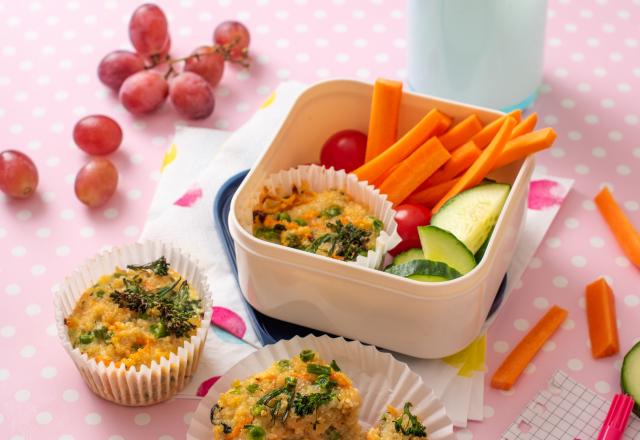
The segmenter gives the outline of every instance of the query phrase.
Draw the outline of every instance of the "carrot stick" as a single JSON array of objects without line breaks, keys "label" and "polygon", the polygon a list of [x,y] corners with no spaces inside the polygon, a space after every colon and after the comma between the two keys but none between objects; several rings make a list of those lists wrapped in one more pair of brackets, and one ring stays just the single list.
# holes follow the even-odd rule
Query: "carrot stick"
[{"label": "carrot stick", "polygon": [[498,389],[509,390],[515,383],[520,375],[544,344],[560,326],[568,314],[566,310],[554,305],[546,313],[538,322],[521,340],[503,361],[492,377],[491,386]]},{"label": "carrot stick", "polygon": [[534,129],[537,123],[537,113],[534,112],[525,119],[520,121],[514,129],[512,133],[512,139],[530,132]]},{"label": "carrot stick", "polygon": [[395,142],[397,138],[397,132],[399,111],[402,94],[402,82],[383,79],[377,79],[374,85],[369,123],[367,143],[365,157],[365,162],[369,161],[385,150]]},{"label": "carrot stick", "polygon": [[507,117],[511,117],[517,121],[515,122],[519,122],[521,117],[521,110],[515,110],[507,114],[502,116],[488,124],[484,126],[482,130],[475,135],[474,135],[472,139],[478,148],[483,149],[488,146],[493,138],[495,137],[503,123]]},{"label": "carrot stick", "polygon": [[530,154],[537,152],[550,147],[556,139],[557,135],[555,131],[551,128],[546,128],[516,137],[508,141],[495,163],[493,169],[497,169],[515,161],[523,158]]},{"label": "carrot stick", "polygon": [[391,146],[373,159],[352,172],[361,180],[372,182],[382,176],[386,170],[405,159],[419,147],[425,143],[430,137],[438,135],[447,129],[451,122],[451,118],[434,108],[411,129]]},{"label": "carrot stick", "polygon": [[472,140],[462,146],[456,149],[451,153],[451,157],[444,165],[422,184],[417,190],[421,190],[455,178],[469,168],[478,158],[481,154],[482,151],[476,147]]},{"label": "carrot stick", "polygon": [[595,197],[595,203],[615,237],[619,244],[625,254],[633,264],[640,268],[640,234],[636,229],[617,203],[608,188],[604,187]]},{"label": "carrot stick", "polygon": [[592,355],[596,359],[613,355],[619,352],[619,343],[617,327],[616,312],[613,293],[607,282],[602,278],[599,279],[586,286],[585,295],[586,312],[587,316]]},{"label": "carrot stick", "polygon": [[444,148],[437,137],[432,137],[401,163],[382,184],[379,189],[382,194],[386,194],[391,202],[396,205],[403,201],[425,180],[430,176],[451,157],[450,153]]},{"label": "carrot stick", "polygon": [[385,179],[391,175],[391,173],[397,169],[400,164],[401,163],[397,163],[390,168],[388,170],[372,183],[378,189]]},{"label": "carrot stick", "polygon": [[464,144],[482,129],[482,124],[476,114],[472,114],[451,128],[444,134],[439,137],[442,145],[450,152]]},{"label": "carrot stick", "polygon": [[436,205],[432,210],[435,214],[445,202],[462,191],[478,184],[492,169],[497,159],[511,135],[513,129],[517,123],[515,119],[511,117],[507,117],[504,121],[497,134],[493,139],[488,147],[482,151],[481,155],[461,177],[460,179]]},{"label": "carrot stick", "polygon": [[417,191],[410,195],[406,200],[407,203],[423,204],[428,207],[433,207],[455,184],[460,178],[456,178],[449,181],[443,182],[419,191]]}]

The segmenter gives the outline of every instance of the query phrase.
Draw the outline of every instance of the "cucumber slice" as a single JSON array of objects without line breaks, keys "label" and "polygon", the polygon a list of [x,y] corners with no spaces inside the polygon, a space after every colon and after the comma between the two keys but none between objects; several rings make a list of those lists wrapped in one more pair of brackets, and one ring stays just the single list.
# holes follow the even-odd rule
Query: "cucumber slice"
[{"label": "cucumber slice", "polygon": [[424,254],[421,248],[413,248],[396,255],[392,263],[394,265],[398,265],[406,263],[413,260],[424,259]]},{"label": "cucumber slice", "polygon": [[448,200],[431,219],[431,224],[454,234],[459,240],[463,242],[472,253],[476,253],[487,238],[496,223],[510,190],[510,185],[498,183],[486,183],[467,190]]},{"label": "cucumber slice", "polygon": [[623,392],[629,395],[633,398],[635,403],[633,411],[636,415],[640,417],[640,341],[631,348],[624,358],[621,370],[621,388]]},{"label": "cucumber slice", "polygon": [[476,260],[477,263],[480,263],[485,253],[492,235],[493,231],[494,228],[492,228],[488,236],[483,243],[474,256]]},{"label": "cucumber slice", "polygon": [[425,259],[444,263],[456,270],[461,274],[465,274],[473,269],[476,265],[476,261],[473,255],[466,246],[451,233],[436,226],[431,225],[418,227],[419,235]]},{"label": "cucumber slice", "polygon": [[434,282],[450,280],[461,276],[461,273],[446,264],[442,262],[423,259],[416,259],[402,264],[389,266],[385,271],[392,274],[413,279],[420,281]]}]

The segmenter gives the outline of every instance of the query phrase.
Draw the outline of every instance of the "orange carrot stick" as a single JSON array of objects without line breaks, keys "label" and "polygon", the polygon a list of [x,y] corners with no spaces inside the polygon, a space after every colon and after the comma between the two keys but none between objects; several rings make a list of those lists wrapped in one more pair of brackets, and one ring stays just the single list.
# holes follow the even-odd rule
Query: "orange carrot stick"
[{"label": "orange carrot stick", "polygon": [[456,177],[468,169],[478,158],[481,155],[482,151],[476,147],[472,140],[462,146],[454,150],[451,154],[451,158],[437,171],[420,186],[418,190],[426,189],[427,188],[452,179]]},{"label": "orange carrot stick", "polygon": [[391,202],[396,205],[403,201],[425,180],[430,176],[451,157],[450,153],[444,148],[437,137],[432,137],[401,163],[382,184],[379,189],[382,194],[386,194]]},{"label": "orange carrot stick", "polygon": [[455,184],[460,178],[456,178],[427,188],[413,193],[406,200],[407,203],[423,204],[430,208],[434,206]]},{"label": "orange carrot stick", "polygon": [[492,169],[499,156],[511,135],[513,129],[517,123],[512,117],[506,117],[496,136],[493,139],[488,147],[482,151],[481,155],[461,177],[460,179],[438,203],[434,206],[433,213],[437,212],[444,203],[452,197],[464,190],[480,183]]},{"label": "orange carrot stick", "polygon": [[546,313],[538,322],[522,339],[503,361],[492,377],[491,386],[498,389],[509,390],[515,383],[520,375],[544,344],[560,326],[568,314],[566,310],[554,305]]},{"label": "orange carrot stick", "polygon": [[431,137],[440,134],[447,129],[451,122],[451,118],[434,108],[411,129],[391,146],[373,159],[352,172],[361,180],[372,182],[379,178],[390,168],[406,158]]},{"label": "orange carrot stick", "polygon": [[500,154],[493,168],[494,170],[534,153],[550,147],[556,139],[557,135],[555,131],[551,128],[545,128],[510,139]]},{"label": "orange carrot stick", "polygon": [[372,183],[376,188],[379,188],[380,186],[384,181],[391,173],[397,169],[400,164],[401,163],[397,163],[390,168],[388,170]]},{"label": "orange carrot stick", "polygon": [[586,312],[587,316],[592,355],[595,359],[613,355],[619,352],[619,343],[617,327],[616,313],[613,292],[603,277],[599,279],[586,286],[585,295]]},{"label": "orange carrot stick", "polygon": [[397,132],[399,111],[402,94],[402,82],[383,79],[377,79],[374,85],[370,115],[365,159],[365,163],[369,161],[385,150],[395,142],[397,138]]},{"label": "orange carrot stick", "polygon": [[534,129],[537,123],[537,113],[534,112],[525,119],[520,121],[514,129],[512,133],[512,139],[530,132]]},{"label": "orange carrot stick", "polygon": [[634,227],[629,219],[617,203],[608,188],[604,187],[595,197],[595,203],[625,254],[633,264],[640,268],[640,234]]},{"label": "orange carrot stick", "polygon": [[464,144],[468,141],[475,135],[482,130],[482,124],[476,114],[472,114],[451,128],[445,133],[439,137],[442,144],[447,150],[451,152]]},{"label": "orange carrot stick", "polygon": [[493,138],[495,137],[503,123],[507,117],[511,117],[517,121],[515,122],[519,122],[521,117],[521,110],[514,110],[508,114],[504,115],[484,126],[482,130],[475,135],[474,135],[472,139],[478,148],[483,149],[488,146]]}]

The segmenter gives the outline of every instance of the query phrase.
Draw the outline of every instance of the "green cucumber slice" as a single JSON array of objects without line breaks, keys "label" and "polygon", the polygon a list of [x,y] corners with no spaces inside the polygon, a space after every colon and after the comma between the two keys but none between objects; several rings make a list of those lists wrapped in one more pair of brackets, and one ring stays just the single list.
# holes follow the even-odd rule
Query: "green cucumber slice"
[{"label": "green cucumber slice", "polygon": [[413,248],[396,255],[392,263],[394,265],[398,265],[406,263],[410,261],[420,259],[424,259],[424,254],[421,248]]},{"label": "green cucumber slice", "polygon": [[486,183],[464,191],[447,201],[431,219],[431,224],[454,234],[472,253],[476,253],[488,237],[498,218],[510,191],[510,185],[498,183]]},{"label": "green cucumber slice", "polygon": [[424,259],[416,259],[402,264],[389,266],[385,271],[392,274],[420,281],[434,282],[450,280],[461,276],[462,274],[445,263],[437,261],[433,261]]},{"label": "green cucumber slice", "polygon": [[436,226],[430,225],[418,227],[419,235],[425,259],[444,263],[451,267],[463,275],[472,270],[476,265],[476,261],[473,255],[466,246],[451,233]]},{"label": "green cucumber slice", "polygon": [[633,411],[636,415],[640,417],[640,341],[631,348],[624,358],[621,370],[621,388],[623,392],[629,395],[633,398],[635,403]]},{"label": "green cucumber slice", "polygon": [[492,235],[494,228],[492,228],[488,236],[483,243],[474,256],[476,260],[477,263],[480,263],[485,253]]}]

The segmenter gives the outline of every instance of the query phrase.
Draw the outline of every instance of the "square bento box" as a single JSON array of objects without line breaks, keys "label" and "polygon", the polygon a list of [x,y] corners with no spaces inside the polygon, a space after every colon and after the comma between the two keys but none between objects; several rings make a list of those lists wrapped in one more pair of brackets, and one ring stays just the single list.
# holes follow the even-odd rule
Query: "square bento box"
[{"label": "square bento box", "polygon": [[[267,316],[360,341],[419,358],[441,358],[461,350],[479,335],[500,285],[512,259],[524,221],[529,183],[534,165],[533,156],[513,163],[493,172],[489,177],[499,182],[511,184],[512,188],[496,225],[484,257],[471,272],[451,281],[428,283],[403,278],[380,271],[259,240],[238,219],[239,210],[260,192],[267,177],[276,172],[303,164],[318,162],[322,145],[330,135],[344,129],[355,129],[367,133],[373,85],[351,80],[330,80],[310,86],[299,96],[271,144],[249,173],[233,197],[229,218],[229,229],[234,240],[240,288],[249,304]],[[453,118],[455,123],[475,112],[484,124],[502,116],[500,112],[404,91],[400,110],[398,136],[404,134],[434,107]]]}]

